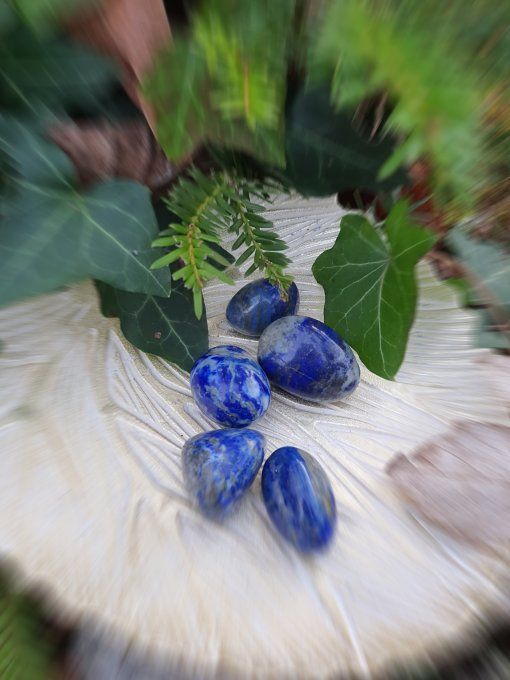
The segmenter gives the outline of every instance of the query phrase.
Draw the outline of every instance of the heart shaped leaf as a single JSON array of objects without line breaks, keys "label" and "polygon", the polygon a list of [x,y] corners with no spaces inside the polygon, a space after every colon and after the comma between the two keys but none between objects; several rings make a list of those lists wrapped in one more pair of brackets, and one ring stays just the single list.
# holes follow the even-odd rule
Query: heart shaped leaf
[{"label": "heart shaped leaf", "polygon": [[51,107],[66,106],[78,106],[83,107],[95,103],[97,99],[113,82],[116,75],[116,69],[113,62],[102,56],[63,39],[45,40],[41,39],[30,31],[23,28],[11,32],[0,42],[0,102],[4,108],[35,112],[42,105]]},{"label": "heart shaped leaf", "polygon": [[131,293],[113,288],[98,281],[96,285],[100,296],[102,313],[106,316],[118,316],[123,334],[133,345],[146,352],[158,355],[178,365],[185,370],[190,370],[195,360],[208,349],[208,336],[207,323],[205,315],[198,321],[193,311],[193,294],[181,284],[173,287],[171,298]]},{"label": "heart shaped leaf", "polygon": [[86,192],[77,191],[73,183],[73,170],[68,158],[57,147],[46,141],[34,130],[19,121],[3,120],[0,124],[0,148],[8,157],[14,170],[10,177],[2,207],[3,217],[0,229],[0,305],[39,293],[49,292],[71,282],[90,277],[96,278],[128,291],[166,296],[170,288],[170,275],[167,269],[154,273],[149,267],[159,253],[150,246],[158,231],[148,189],[131,181],[113,180],[105,182]]},{"label": "heart shaped leaf", "polygon": [[390,379],[394,377],[404,358],[408,335],[414,318],[417,296],[414,268],[418,261],[433,245],[435,238],[433,234],[424,229],[414,226],[409,220],[407,203],[403,201],[394,206],[385,223],[383,232],[376,228],[364,216],[351,214],[342,217],[340,233],[333,247],[320,255],[314,263],[312,272],[325,291],[324,317],[326,322],[342,336],[358,353],[360,358],[369,369],[382,377]]}]

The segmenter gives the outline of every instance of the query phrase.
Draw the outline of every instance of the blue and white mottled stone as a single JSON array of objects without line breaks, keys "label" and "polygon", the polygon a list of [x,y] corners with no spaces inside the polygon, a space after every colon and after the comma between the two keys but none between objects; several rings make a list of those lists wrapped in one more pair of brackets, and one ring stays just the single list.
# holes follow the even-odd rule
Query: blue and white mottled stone
[{"label": "blue and white mottled stone", "polygon": [[192,393],[198,406],[207,417],[223,426],[239,428],[247,426],[264,414],[270,404],[271,390],[267,377],[260,367],[245,350],[238,347],[225,345],[212,348],[195,362],[191,370],[190,377]]},{"label": "blue and white mottled stone", "polygon": [[287,294],[287,298],[284,298],[279,287],[266,279],[259,279],[246,285],[235,294],[228,304],[226,311],[226,317],[233,328],[243,334],[256,337],[260,336],[264,329],[274,321],[284,316],[296,314],[299,303],[299,293],[295,283],[290,284]]},{"label": "blue and white mottled stone", "polygon": [[221,515],[231,507],[249,487],[255,478],[264,458],[264,438],[262,434],[250,429],[240,430],[216,430],[197,435],[186,442],[182,451],[183,473],[189,489],[202,511],[208,515]]},{"label": "blue and white mottled stone", "polygon": [[307,453],[293,446],[285,446],[274,451],[264,464],[262,475],[262,490],[264,502],[269,516],[281,534],[298,549],[304,552],[318,550],[326,546],[333,536],[336,522],[336,509],[334,497],[330,483],[323,469],[317,461]]},{"label": "blue and white mottled stone", "polygon": [[258,358],[260,364],[271,382],[291,394],[315,402],[329,402],[337,400],[350,394],[359,383],[360,373],[358,364],[351,348],[330,327],[315,319],[303,316],[287,316],[276,321],[266,328],[259,341]]}]

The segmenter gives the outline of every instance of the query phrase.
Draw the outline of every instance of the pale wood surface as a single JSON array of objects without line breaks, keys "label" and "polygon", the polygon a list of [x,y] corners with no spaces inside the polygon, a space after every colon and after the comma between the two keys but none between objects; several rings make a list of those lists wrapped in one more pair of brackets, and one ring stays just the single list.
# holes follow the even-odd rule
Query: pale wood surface
[{"label": "pale wood surface", "polygon": [[[326,554],[304,559],[283,543],[268,522],[261,499],[258,479],[236,514],[222,526],[205,520],[190,505],[180,474],[180,448],[187,437],[209,427],[192,402],[186,374],[162,360],[136,351],[121,336],[117,320],[102,318],[91,282],[0,311],[0,336],[4,344],[0,357],[0,551],[15,560],[29,580],[43,585],[61,610],[97,626],[103,642],[112,636],[112,648],[175,670],[171,677],[318,677],[351,672],[366,674],[461,639],[469,627],[484,620],[505,600],[508,553],[494,554],[455,539],[410,514],[386,475],[385,467],[396,453],[407,454],[460,418],[508,424],[508,409],[500,374],[488,351],[471,348],[476,313],[460,308],[453,289],[435,279],[428,264],[419,266],[421,300],[406,359],[395,383],[382,380],[363,369],[360,387],[349,400],[326,406],[308,405],[278,393],[259,427],[268,438],[267,454],[282,444],[297,444],[317,457],[332,478],[339,511],[339,526],[333,546]],[[306,200],[284,197],[276,201],[272,216],[280,233],[289,243],[302,299],[301,313],[321,318],[323,297],[310,272],[313,259],[336,238],[341,210],[332,199]],[[225,305],[234,290],[220,283],[207,289],[212,344],[237,343],[256,353],[256,342],[233,335],[224,318]]]}]

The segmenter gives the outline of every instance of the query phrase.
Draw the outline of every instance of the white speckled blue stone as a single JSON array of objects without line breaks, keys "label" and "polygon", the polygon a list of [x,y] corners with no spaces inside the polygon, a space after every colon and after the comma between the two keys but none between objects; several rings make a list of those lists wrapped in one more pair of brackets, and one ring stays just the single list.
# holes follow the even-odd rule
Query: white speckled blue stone
[{"label": "white speckled blue stone", "polygon": [[193,397],[201,410],[208,418],[225,427],[241,428],[249,425],[265,413],[270,403],[271,390],[267,377],[260,367],[244,349],[238,347],[226,345],[212,348],[195,362],[190,372],[190,380]]},{"label": "white speckled blue stone", "polygon": [[331,402],[349,395],[358,386],[360,375],[359,366],[350,347],[327,325],[313,318],[293,315],[279,319],[266,328],[259,341],[258,360],[269,379],[273,384],[294,395],[315,402]]},{"label": "white speckled blue stone", "polygon": [[336,522],[336,506],[331,486],[323,469],[317,461],[307,453],[293,446],[285,446],[274,451],[264,464],[262,475],[262,490],[264,502],[270,518],[283,537],[304,553],[324,548],[332,538]]},{"label": "white speckled blue stone", "polygon": [[295,314],[298,308],[299,300],[299,293],[295,283],[291,284],[287,292],[287,298],[284,297],[279,287],[266,279],[259,279],[242,287],[231,299],[226,310],[226,318],[234,329],[248,336],[258,337],[269,324],[283,316]]},{"label": "white speckled blue stone", "polygon": [[200,434],[187,441],[182,451],[183,472],[188,488],[202,511],[208,515],[221,515],[237,501],[253,482],[262,463],[264,455],[264,436],[251,429],[237,430],[216,430]]}]

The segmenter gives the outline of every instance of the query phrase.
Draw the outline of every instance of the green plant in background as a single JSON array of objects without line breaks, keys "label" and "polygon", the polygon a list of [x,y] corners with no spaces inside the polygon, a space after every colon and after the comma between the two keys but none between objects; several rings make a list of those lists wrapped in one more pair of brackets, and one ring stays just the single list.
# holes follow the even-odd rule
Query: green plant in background
[{"label": "green plant in background", "polygon": [[321,81],[330,78],[332,100],[338,108],[359,103],[366,97],[385,91],[391,103],[391,111],[385,124],[386,129],[403,133],[406,137],[391,157],[384,163],[379,172],[381,178],[386,177],[403,163],[410,163],[426,155],[432,160],[436,190],[442,193],[446,202],[450,199],[469,207],[473,200],[473,188],[486,179],[487,168],[483,161],[484,135],[482,120],[484,103],[482,79],[477,67],[470,62],[469,53],[457,39],[457,16],[445,18],[437,3],[424,0],[405,2],[377,2],[370,0],[337,0],[331,3],[318,29],[317,39],[311,46],[311,79]]},{"label": "green plant in background", "polygon": [[[186,369],[207,346],[207,325],[203,305],[203,288],[214,279],[231,282],[229,265],[248,262],[247,275],[258,270],[285,290],[290,281],[285,245],[264,212],[268,193],[285,187],[306,196],[326,196],[341,191],[370,192],[388,206],[389,217],[379,223],[362,216],[345,216],[335,246],[318,257],[312,272],[325,291],[325,319],[353,345],[368,368],[389,379],[395,375],[402,361],[418,298],[413,268],[435,239],[413,223],[413,207],[398,202],[410,162],[424,159],[430,168],[435,203],[449,221],[476,217],[480,201],[490,201],[493,182],[500,195],[510,173],[505,151],[510,135],[508,64],[510,37],[499,28],[510,21],[507,4],[489,0],[468,4],[455,0],[446,4],[436,0],[325,0],[321,2],[253,0],[205,0],[193,4],[186,21],[172,26],[173,43],[163,50],[142,90],[155,109],[157,138],[169,158],[187,164],[188,170],[161,201],[133,181],[111,179],[83,188],[69,159],[48,137],[52,127],[79,112],[82,119],[105,114],[112,91],[120,85],[113,63],[62,38],[58,22],[84,3],[11,1],[0,10],[0,183],[2,214],[0,229],[0,303],[5,304],[89,277],[96,280],[104,313],[117,316],[126,338],[142,349],[165,357]],[[510,315],[505,300],[497,302],[487,286],[482,286],[483,301],[497,307],[497,328],[505,328]],[[492,218],[504,225],[506,204],[503,196]],[[501,340],[483,331],[483,342],[501,345]],[[509,256],[501,249],[498,264],[503,273]],[[463,259],[467,251],[452,241],[451,246]],[[469,243],[474,252],[481,247],[476,239]]]},{"label": "green plant in background", "polygon": [[502,247],[494,244],[473,239],[467,226],[458,226],[450,231],[447,237],[447,243],[459,258],[464,270],[470,304],[478,305],[488,303],[488,308],[480,310],[480,327],[478,339],[479,346],[510,350],[510,261],[508,255]]},{"label": "green plant in background", "polygon": [[202,142],[212,142],[249,152],[265,161],[284,165],[283,113],[286,93],[287,72],[294,22],[295,1],[211,0],[202,4],[190,19],[191,26],[184,35],[177,35],[175,42],[161,58],[145,87],[145,94],[155,107],[158,118],[158,139],[170,158],[178,158],[190,153]]},{"label": "green plant in background", "polygon": [[[510,350],[509,164],[510,136],[510,4],[501,0],[318,0],[204,0],[195,4],[184,25],[172,26],[173,42],[162,52],[144,86],[144,93],[155,109],[158,141],[170,159],[196,161],[197,151],[209,151],[207,170],[192,169],[171,188],[164,201],[154,199],[147,188],[129,180],[111,179],[83,188],[69,157],[50,140],[51,128],[78,113],[87,119],[107,109],[112,91],[119,86],[119,70],[111,61],[64,38],[60,21],[94,0],[13,0],[0,3],[0,304],[5,305],[88,278],[95,279],[104,315],[117,317],[125,337],[142,350],[163,356],[187,371],[208,346],[207,320],[203,308],[203,288],[212,280],[232,282],[228,267],[249,262],[248,275],[258,270],[285,290],[291,280],[285,245],[264,212],[268,193],[286,187],[306,196],[328,196],[344,190],[370,191],[390,204],[388,218],[379,222],[361,214],[343,216],[335,244],[316,259],[312,273],[325,292],[324,319],[354,347],[367,368],[388,379],[394,378],[402,362],[419,295],[413,269],[435,240],[431,233],[413,223],[412,206],[398,200],[408,164],[424,159],[430,168],[435,201],[451,222],[497,220],[499,244],[481,242],[466,226],[453,228],[445,241],[463,264],[470,301],[490,305],[480,312],[479,345]],[[48,677],[52,655],[42,627],[27,598],[0,573],[0,678],[27,680]],[[237,259],[223,248],[230,242]]]},{"label": "green plant in background", "polygon": [[429,231],[415,226],[409,218],[409,206],[403,201],[394,206],[382,227],[378,230],[362,215],[346,215],[341,222],[341,231],[333,247],[320,255],[312,266],[315,279],[326,289],[325,321],[343,337],[347,337],[368,368],[377,374],[389,379],[394,377],[403,360],[409,331],[414,318],[417,295],[414,267],[421,258],[434,245],[434,235]]}]

